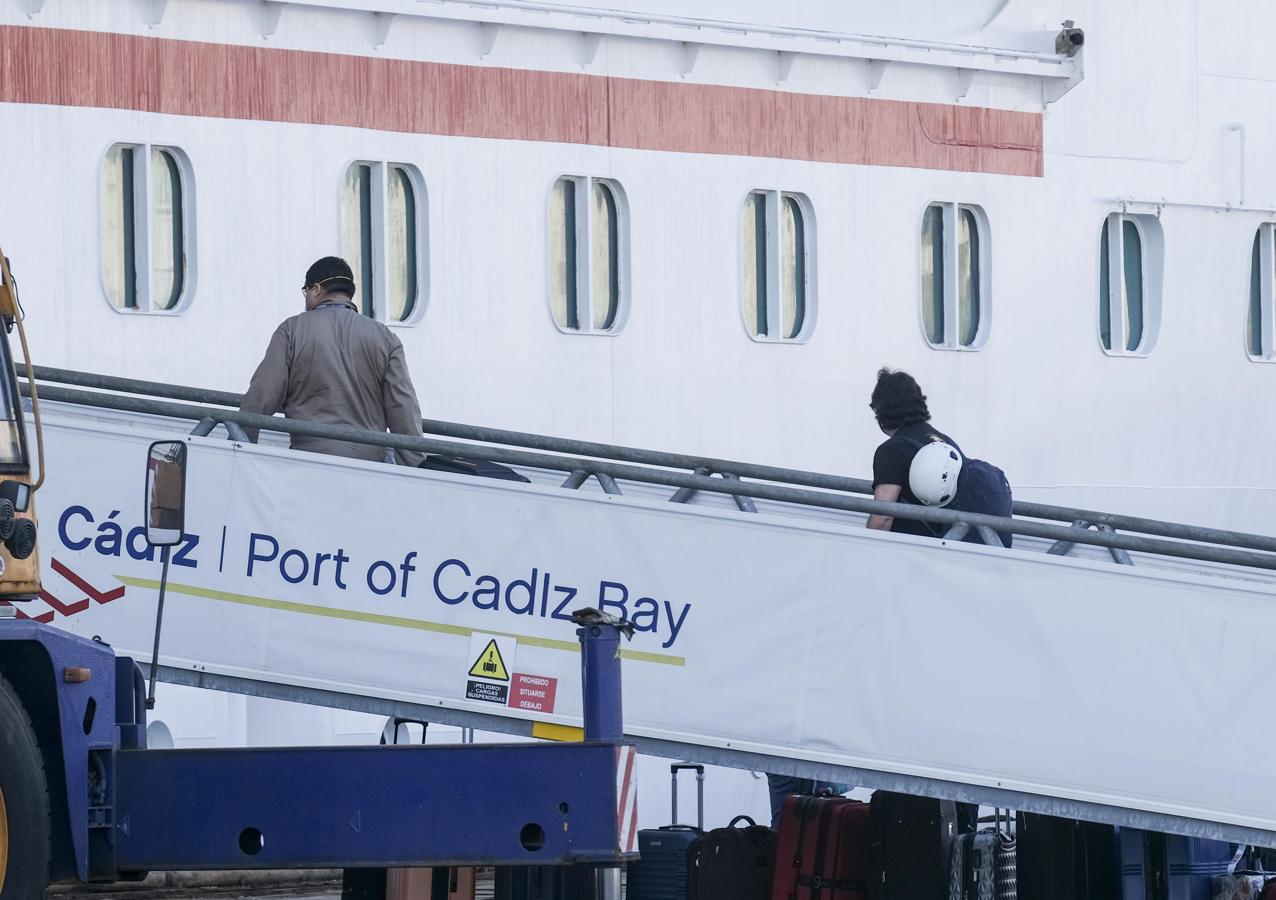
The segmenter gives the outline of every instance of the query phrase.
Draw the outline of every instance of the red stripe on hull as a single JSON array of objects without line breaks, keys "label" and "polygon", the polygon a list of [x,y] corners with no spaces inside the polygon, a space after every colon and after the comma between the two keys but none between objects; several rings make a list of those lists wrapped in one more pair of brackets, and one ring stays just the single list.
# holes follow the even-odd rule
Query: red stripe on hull
[{"label": "red stripe on hull", "polygon": [[1034,176],[1042,175],[1042,118],[1041,114],[939,104],[801,94],[764,90],[389,59],[196,42],[74,30],[0,26],[0,102],[110,108],[192,116],[357,127],[393,132],[570,143],[625,148]]}]

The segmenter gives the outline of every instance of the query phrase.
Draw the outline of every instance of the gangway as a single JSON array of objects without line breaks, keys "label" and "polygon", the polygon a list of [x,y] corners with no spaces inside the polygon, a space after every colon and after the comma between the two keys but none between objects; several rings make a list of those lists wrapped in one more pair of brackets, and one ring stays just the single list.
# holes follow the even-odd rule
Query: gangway
[{"label": "gangway", "polygon": [[[643,752],[1259,845],[1276,846],[1276,768],[1269,718],[1246,711],[1276,686],[1269,639],[1276,634],[1276,538],[1017,500],[1013,519],[874,501],[864,480],[433,421],[415,438],[239,413],[237,394],[37,367],[51,460],[64,477],[45,488],[43,516],[56,523],[59,541],[45,584],[68,583],[87,594],[82,610],[67,617],[61,600],[44,614],[73,632],[101,634],[141,659],[150,649],[126,643],[154,614],[155,563],[127,544],[139,500],[118,483],[65,477],[87,451],[104,466],[160,435],[183,434],[202,476],[193,488],[189,541],[168,591],[181,600],[166,616],[161,678],[171,682],[530,736],[570,735],[582,710],[551,689],[574,662],[575,647],[551,636],[563,610],[582,601],[633,620],[639,632],[625,658],[626,736]],[[355,440],[384,448],[476,456],[519,467],[531,485],[297,453],[242,441],[244,427]],[[492,639],[503,649],[509,691],[478,697],[467,684],[475,646]],[[865,531],[862,518],[873,513],[920,518],[949,529],[943,540]],[[960,540],[989,529],[1016,534],[1013,551]],[[102,599],[122,587],[127,603]]]}]

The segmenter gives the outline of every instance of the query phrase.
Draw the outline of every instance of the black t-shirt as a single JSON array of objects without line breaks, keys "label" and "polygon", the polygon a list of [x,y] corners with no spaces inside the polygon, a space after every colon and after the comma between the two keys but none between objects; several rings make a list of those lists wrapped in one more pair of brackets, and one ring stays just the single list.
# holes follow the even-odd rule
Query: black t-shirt
[{"label": "black t-shirt", "polygon": [[[936,429],[928,421],[901,427],[875,450],[873,465],[873,487],[883,484],[894,484],[902,487],[899,501],[921,505],[909,486],[909,471],[918,448],[908,440],[926,442],[938,439],[956,446],[952,439]],[[934,536],[928,525],[920,520],[902,519],[896,516],[891,527],[892,532]]]}]

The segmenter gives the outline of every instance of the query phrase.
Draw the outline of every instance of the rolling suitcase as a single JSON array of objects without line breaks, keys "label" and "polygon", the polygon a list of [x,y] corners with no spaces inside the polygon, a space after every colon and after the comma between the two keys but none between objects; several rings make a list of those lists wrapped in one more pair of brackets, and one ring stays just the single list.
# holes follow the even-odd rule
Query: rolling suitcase
[{"label": "rolling suitcase", "polygon": [[[775,865],[777,834],[773,828],[758,825],[749,815],[736,816],[725,828],[713,829],[691,844],[688,853],[688,900],[766,900],[770,898]],[[741,821],[749,823],[743,828],[736,827]]]},{"label": "rolling suitcase", "polygon": [[997,891],[998,859],[1002,849],[1001,835],[994,831],[961,834],[952,844],[949,874],[948,900],[998,900]]},{"label": "rolling suitcase", "polygon": [[1009,809],[1005,811],[1005,828],[1002,827],[1002,811],[997,809],[995,817],[978,821],[990,821],[994,827],[960,835],[952,842],[947,895],[950,900],[1017,900],[1017,845]]},{"label": "rolling suitcase", "polygon": [[[638,832],[639,861],[628,865],[626,896],[627,900],[685,900],[687,893],[687,875],[688,849],[695,840],[703,835],[704,766],[696,764],[674,764],[670,766],[672,782],[673,824],[655,829],[643,829]],[[683,770],[696,771],[698,826],[678,825],[678,773]]]},{"label": "rolling suitcase", "polygon": [[786,799],[781,815],[777,845],[775,874],[771,896],[772,900],[867,900],[867,868],[869,821],[869,805],[861,802],[838,797],[791,796]]},{"label": "rolling suitcase", "polygon": [[1038,814],[1018,813],[1016,821],[1019,900],[1120,900],[1121,893],[1116,832],[1112,826]]},{"label": "rolling suitcase", "polygon": [[951,843],[957,834],[957,803],[878,790],[870,800],[869,872],[868,893],[873,900],[932,900],[943,897],[947,889],[948,865]]},{"label": "rolling suitcase", "polygon": [[1119,834],[1120,858],[1123,900],[1210,900],[1212,876],[1226,875],[1233,855],[1229,843],[1146,831],[1138,829],[1121,828]]}]

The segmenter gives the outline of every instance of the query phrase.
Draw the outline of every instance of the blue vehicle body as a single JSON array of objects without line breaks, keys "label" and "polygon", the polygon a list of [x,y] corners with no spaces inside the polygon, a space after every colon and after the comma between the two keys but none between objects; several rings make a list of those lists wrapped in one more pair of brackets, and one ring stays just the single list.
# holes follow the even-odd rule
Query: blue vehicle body
[{"label": "blue vehicle body", "polygon": [[135,660],[116,656],[109,646],[27,620],[0,619],[0,673],[15,689],[32,722],[48,782],[52,849],[49,880],[99,881],[135,877],[152,870],[320,867],[374,867],[459,864],[535,865],[561,863],[619,864],[636,855],[619,846],[617,767],[622,757],[618,630],[609,624],[580,627],[586,702],[586,741],[562,744],[151,750],[145,748],[145,683]]},{"label": "blue vehicle body", "polygon": [[[132,660],[118,660],[110,647],[27,620],[0,621],[0,672],[18,692],[32,721],[42,753],[50,795],[53,830],[52,880],[105,878],[110,872],[93,872],[90,866],[90,773],[97,764],[108,764],[116,743],[116,663],[133,668]],[[75,684],[66,680],[67,669],[89,669],[89,679]]]}]

